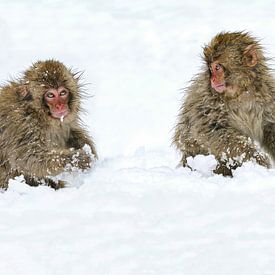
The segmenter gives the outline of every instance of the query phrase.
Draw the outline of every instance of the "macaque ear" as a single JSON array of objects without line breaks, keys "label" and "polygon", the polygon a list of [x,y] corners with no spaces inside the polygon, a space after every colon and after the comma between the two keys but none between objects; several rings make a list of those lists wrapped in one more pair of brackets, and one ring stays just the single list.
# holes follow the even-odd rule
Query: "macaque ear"
[{"label": "macaque ear", "polygon": [[204,57],[207,58],[211,55],[212,52],[210,47],[206,46],[205,46],[203,50]]},{"label": "macaque ear", "polygon": [[249,67],[253,67],[257,64],[259,60],[259,56],[258,51],[256,45],[252,44],[248,46],[247,46],[244,52],[244,64]]},{"label": "macaque ear", "polygon": [[17,92],[17,93],[21,99],[25,100],[29,100],[33,98],[32,97],[27,86],[28,85],[22,84],[21,84],[18,89]]}]

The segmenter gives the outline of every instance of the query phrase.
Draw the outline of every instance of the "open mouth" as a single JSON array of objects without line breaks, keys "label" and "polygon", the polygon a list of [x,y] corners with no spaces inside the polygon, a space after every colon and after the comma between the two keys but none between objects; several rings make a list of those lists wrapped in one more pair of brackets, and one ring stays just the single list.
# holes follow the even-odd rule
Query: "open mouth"
[{"label": "open mouth", "polygon": [[60,119],[66,117],[68,115],[68,111],[66,111],[68,110],[64,111],[52,113],[52,116],[57,119]]}]

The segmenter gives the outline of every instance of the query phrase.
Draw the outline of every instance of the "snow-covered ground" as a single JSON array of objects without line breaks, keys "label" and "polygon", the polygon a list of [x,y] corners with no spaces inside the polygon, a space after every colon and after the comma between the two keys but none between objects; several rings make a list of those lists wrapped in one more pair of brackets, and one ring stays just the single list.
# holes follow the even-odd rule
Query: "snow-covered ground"
[{"label": "snow-covered ground", "polygon": [[275,275],[275,169],[268,169],[248,163],[236,170],[233,179],[211,174],[211,169],[215,163],[213,157],[198,156],[191,161],[197,172],[182,168],[176,169],[179,156],[170,145],[174,126],[182,94],[181,90],[200,68],[202,47],[219,31],[247,30],[261,39],[269,56],[275,56],[275,4],[272,0],[256,1],[186,1],[172,0],[138,1],[120,0],[46,1],[20,0],[8,1],[0,0],[0,82],[15,77],[37,59],[55,58],[76,69],[84,70],[84,78],[91,96],[84,103],[87,112],[83,118],[95,139],[100,159],[91,172],[61,175],[70,183],[68,188],[56,191],[42,186],[35,188],[25,185],[21,178],[11,181],[9,190],[0,194],[0,275],[28,274],[44,275],[110,275],[138,274],[159,275],[205,274],[222,275]]}]

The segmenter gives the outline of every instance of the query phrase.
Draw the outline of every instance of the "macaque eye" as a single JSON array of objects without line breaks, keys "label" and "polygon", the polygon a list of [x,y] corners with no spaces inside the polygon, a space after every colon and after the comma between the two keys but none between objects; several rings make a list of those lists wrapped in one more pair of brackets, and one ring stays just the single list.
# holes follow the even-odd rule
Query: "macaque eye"
[{"label": "macaque eye", "polygon": [[46,97],[51,98],[55,97],[54,96],[54,94],[50,92],[49,91],[46,95]]},{"label": "macaque eye", "polygon": [[215,68],[216,70],[217,71],[221,69],[223,67],[219,64],[216,64]]},{"label": "macaque eye", "polygon": [[67,90],[63,90],[60,92],[60,96],[64,96],[67,95],[68,91],[67,93]]}]

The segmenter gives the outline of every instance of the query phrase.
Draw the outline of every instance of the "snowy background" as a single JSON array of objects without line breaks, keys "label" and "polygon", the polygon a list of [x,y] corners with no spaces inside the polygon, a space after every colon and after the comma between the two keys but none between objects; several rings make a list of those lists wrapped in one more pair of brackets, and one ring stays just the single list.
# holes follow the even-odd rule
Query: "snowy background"
[{"label": "snowy background", "polygon": [[196,157],[191,163],[198,171],[193,172],[183,168],[175,169],[180,157],[171,146],[171,138],[182,96],[182,89],[200,68],[202,48],[217,32],[247,30],[261,39],[269,57],[275,57],[275,2],[270,0],[217,1],[143,0],[38,1],[0,1],[0,82],[17,76],[37,60],[55,58],[76,69],[84,70],[84,78],[91,96],[84,103],[87,113],[82,116],[96,142],[100,159],[93,170],[81,174],[63,175],[70,183],[70,187],[57,191],[41,186],[34,189],[22,183],[20,178],[11,182],[9,190],[0,194],[0,275],[32,274],[39,275],[129,275],[180,275],[184,274],[239,275],[275,275],[275,169],[267,169],[248,163],[236,170],[233,179],[211,174],[211,168],[216,165],[213,157]]}]

